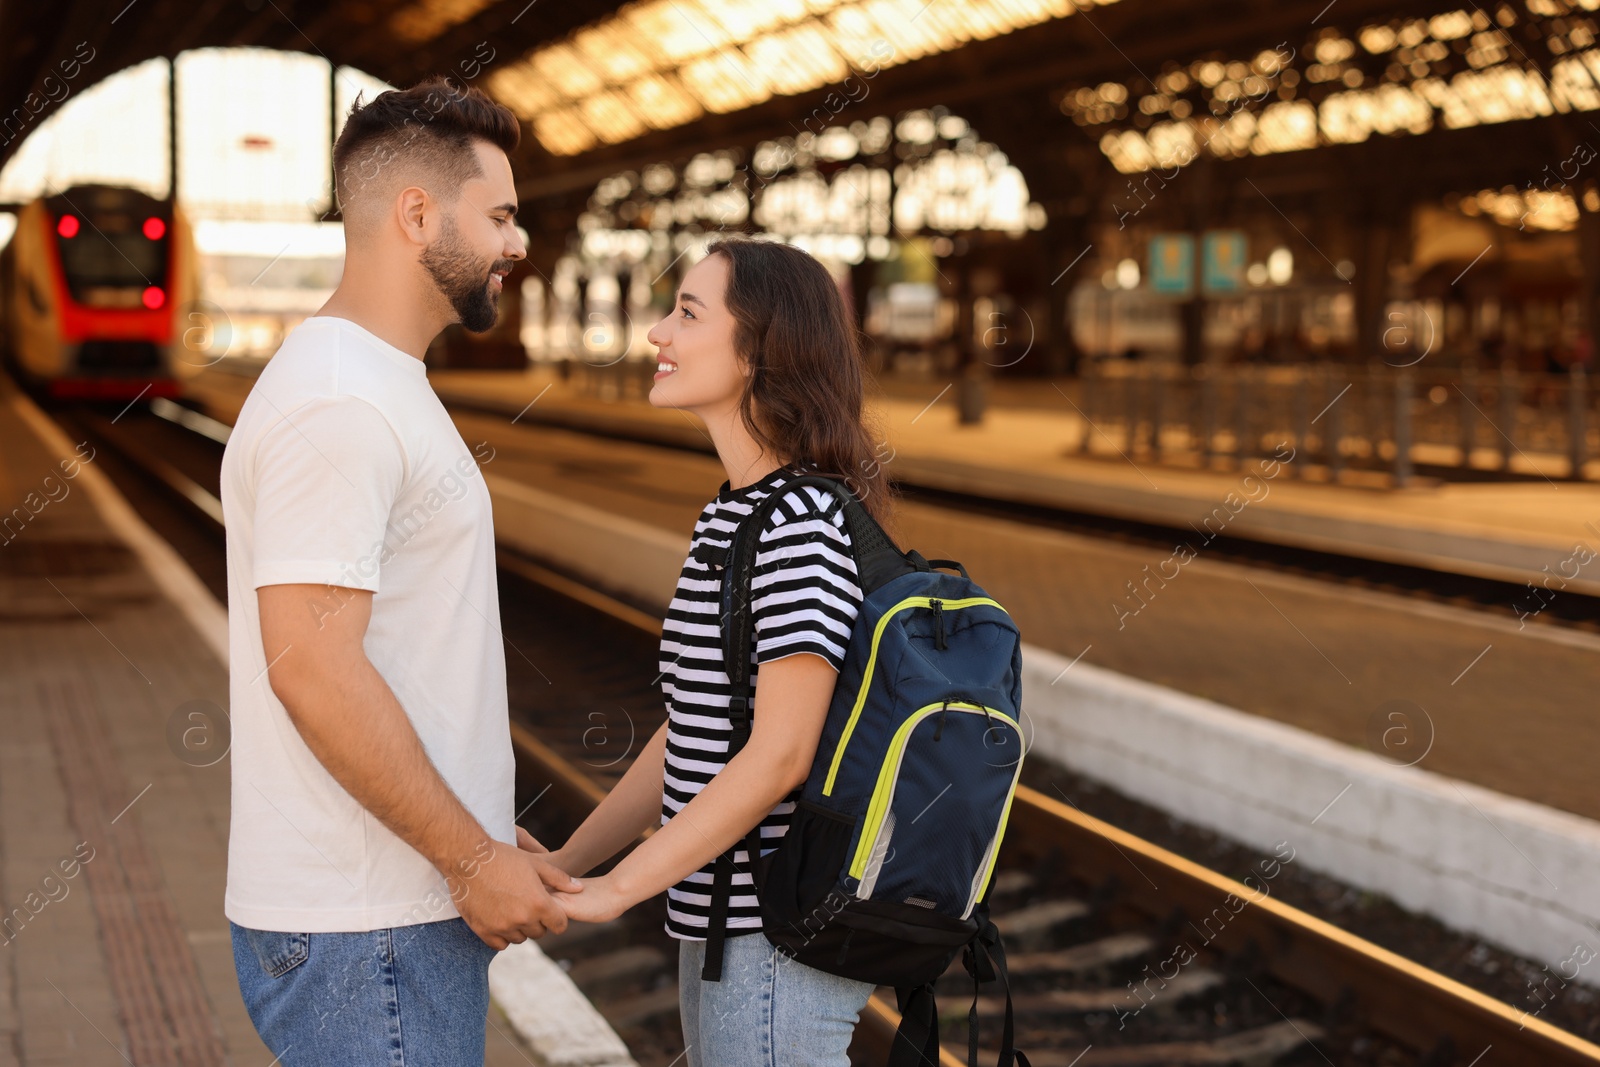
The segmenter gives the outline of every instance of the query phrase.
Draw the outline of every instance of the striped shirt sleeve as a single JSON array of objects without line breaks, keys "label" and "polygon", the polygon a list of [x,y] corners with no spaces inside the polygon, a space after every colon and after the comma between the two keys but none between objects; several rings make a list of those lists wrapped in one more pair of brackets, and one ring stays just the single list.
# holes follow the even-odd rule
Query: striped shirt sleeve
[{"label": "striped shirt sleeve", "polygon": [[824,489],[798,487],[782,494],[758,540],[751,603],[757,665],[804,651],[819,655],[838,671],[843,665],[846,649],[863,599],[840,498]]}]

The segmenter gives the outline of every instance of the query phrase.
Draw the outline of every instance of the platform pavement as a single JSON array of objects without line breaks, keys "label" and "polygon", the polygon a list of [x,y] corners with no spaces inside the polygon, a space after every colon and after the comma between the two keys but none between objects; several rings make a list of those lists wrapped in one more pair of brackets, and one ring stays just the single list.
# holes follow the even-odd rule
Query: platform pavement
[{"label": "platform pavement", "polygon": [[[1084,421],[1071,400],[1047,381],[1033,387],[1055,398],[991,407],[979,425],[958,424],[953,389],[930,381],[920,397],[915,386],[900,382],[873,402],[882,459],[894,476],[911,484],[1109,515],[1183,529],[1202,527],[1228,535],[1522,583],[1541,578],[1542,567],[1559,576],[1549,587],[1600,596],[1600,566],[1577,566],[1600,551],[1600,485],[1551,479],[1513,482],[1428,483],[1395,490],[1353,471],[1345,485],[1300,479],[1290,463],[1241,491],[1241,470],[1181,468],[1122,456],[1113,440],[1096,431],[1090,457],[1077,452]],[[696,419],[679,411],[654,409],[640,397],[608,401],[590,396],[546,368],[526,372],[435,370],[429,376],[445,400],[490,409],[531,422],[580,427],[710,449]],[[229,389],[208,387],[221,403]]]},{"label": "platform pavement", "polygon": [[[65,438],[47,444],[25,420],[8,383],[0,378],[0,517],[23,505],[31,517],[0,532],[0,836],[0,1067],[112,1067],[126,1063],[266,1067],[274,1059],[254,1032],[240,999],[222,905],[229,806],[228,762],[210,755],[199,736],[173,741],[174,730],[207,726],[204,715],[227,705],[227,675],[214,647],[216,635],[196,632],[194,606],[181,610],[154,575],[148,542],[128,541],[130,513],[89,460],[62,469],[62,459],[77,459]],[[489,1065],[526,1067],[504,1018],[487,1031]]]}]

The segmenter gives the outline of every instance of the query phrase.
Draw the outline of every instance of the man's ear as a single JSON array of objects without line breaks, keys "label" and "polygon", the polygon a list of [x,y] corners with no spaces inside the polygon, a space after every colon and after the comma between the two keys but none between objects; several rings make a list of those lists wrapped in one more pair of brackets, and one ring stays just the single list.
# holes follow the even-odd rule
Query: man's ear
[{"label": "man's ear", "polygon": [[394,207],[397,220],[405,236],[414,243],[424,245],[428,243],[428,225],[438,211],[438,206],[423,188],[416,186],[408,186],[397,194]]}]

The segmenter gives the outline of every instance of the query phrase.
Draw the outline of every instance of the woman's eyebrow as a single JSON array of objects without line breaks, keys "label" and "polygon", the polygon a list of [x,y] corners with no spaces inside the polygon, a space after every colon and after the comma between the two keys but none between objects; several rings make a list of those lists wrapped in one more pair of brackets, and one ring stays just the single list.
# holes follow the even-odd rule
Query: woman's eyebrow
[{"label": "woman's eyebrow", "polygon": [[689,293],[680,293],[679,298],[679,303],[694,303],[705,309],[706,305],[701,299],[694,295]]}]

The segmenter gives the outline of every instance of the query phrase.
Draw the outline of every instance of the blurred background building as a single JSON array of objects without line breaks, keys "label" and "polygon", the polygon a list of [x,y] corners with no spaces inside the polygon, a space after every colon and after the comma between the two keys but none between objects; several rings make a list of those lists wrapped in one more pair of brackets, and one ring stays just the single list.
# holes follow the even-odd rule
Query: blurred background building
[{"label": "blurred background building", "polygon": [[[437,71],[480,86],[518,112],[529,134],[515,162],[533,252],[493,337],[447,336],[432,359],[438,364],[612,369],[595,387],[610,395],[651,355],[643,335],[710,234],[753,230],[809,249],[836,271],[885,381],[951,380],[970,419],[987,399],[1029,394],[1015,379],[1068,378],[1074,402],[1117,424],[1123,439],[1197,450],[1207,419],[1230,435],[1242,404],[1265,403],[1267,422],[1294,423],[1296,403],[1316,411],[1329,399],[1318,366],[1357,367],[1364,419],[1349,426],[1351,459],[1394,464],[1398,445],[1456,450],[1418,458],[1429,465],[1516,469],[1519,451],[1548,453],[1580,471],[1593,446],[1588,385],[1572,383],[1593,361],[1600,185],[1596,183],[1600,68],[1592,0],[1543,0],[1465,7],[1444,3],[1289,4],[1208,18],[1205,4],[1032,0],[915,4],[883,0],[591,3],[525,17],[511,5],[421,0],[392,7],[195,15],[180,49],[108,26],[48,62],[17,8],[7,98],[26,102],[4,120],[0,201],[12,205],[92,179],[175,199],[195,221],[203,302],[221,309],[226,358],[259,359],[336,284],[341,244],[328,182],[329,146],[354,98]],[[1087,377],[1109,381],[1098,399],[1076,383]]]}]

